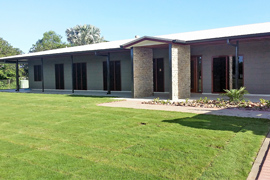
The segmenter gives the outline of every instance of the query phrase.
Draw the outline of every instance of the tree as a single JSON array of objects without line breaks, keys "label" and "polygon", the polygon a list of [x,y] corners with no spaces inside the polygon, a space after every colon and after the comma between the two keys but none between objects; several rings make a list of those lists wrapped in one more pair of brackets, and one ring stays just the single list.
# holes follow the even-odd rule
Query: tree
[{"label": "tree", "polygon": [[[13,55],[18,55],[23,53],[20,49],[12,47],[9,43],[2,38],[0,38],[0,57],[12,56]],[[16,66],[15,68],[14,64],[0,64],[0,79],[15,79],[16,75]],[[24,69],[22,68],[20,68],[19,71],[20,74],[25,74]]]},{"label": "tree", "polygon": [[9,43],[2,38],[0,36],[0,57],[4,57],[9,56],[21,54],[23,53],[20,49],[12,47]]},{"label": "tree", "polygon": [[53,31],[48,31],[43,34],[43,38],[38,40],[36,43],[37,44],[33,44],[31,50],[30,48],[29,52],[35,52],[49,50],[53,49],[62,48],[69,46],[71,46],[65,43],[61,41],[62,37],[62,36],[57,34]]},{"label": "tree", "polygon": [[76,46],[82,45],[91,44],[97,43],[104,42],[104,38],[102,36],[101,38],[100,29],[92,25],[77,25],[76,27],[70,28],[66,30],[67,40],[71,45]]}]

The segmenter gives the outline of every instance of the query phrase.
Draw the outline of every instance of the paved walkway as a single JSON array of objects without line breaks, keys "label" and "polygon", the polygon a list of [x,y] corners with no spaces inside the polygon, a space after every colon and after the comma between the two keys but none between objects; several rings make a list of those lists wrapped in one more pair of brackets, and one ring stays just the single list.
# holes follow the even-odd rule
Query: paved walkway
[{"label": "paved walkway", "polygon": [[[114,107],[131,108],[139,109],[158,110],[171,111],[184,112],[200,114],[222,115],[227,116],[247,117],[252,118],[263,118],[270,119],[270,112],[262,111],[241,110],[237,109],[231,109],[209,108],[203,108],[187,107],[175,106],[159,105],[141,104],[142,100],[129,99],[127,100],[121,101],[108,103],[100,104],[100,106]],[[270,153],[269,149],[270,137],[270,132],[265,139],[257,156],[247,180],[270,180]]]},{"label": "paved walkway", "polygon": [[[158,110],[171,111],[184,112],[200,114],[224,115],[227,116],[248,117],[259,118],[263,118],[270,119],[270,112],[264,111],[241,110],[234,108],[236,109],[216,108],[208,108],[188,107],[175,106],[165,105],[159,105],[141,104],[142,100],[130,99],[128,100],[127,100],[115,102],[100,104],[100,106],[117,107],[130,108],[141,109]],[[146,101],[148,100],[143,100]]]}]

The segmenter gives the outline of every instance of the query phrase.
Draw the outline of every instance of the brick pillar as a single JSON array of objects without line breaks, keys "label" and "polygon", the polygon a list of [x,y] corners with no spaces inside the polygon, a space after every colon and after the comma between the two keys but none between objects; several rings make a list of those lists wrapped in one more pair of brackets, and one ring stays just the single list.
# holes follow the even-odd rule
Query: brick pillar
[{"label": "brick pillar", "polygon": [[189,98],[190,96],[190,46],[188,45],[184,45],[172,44],[171,49],[171,81],[172,85],[171,90],[171,98],[172,100]]},{"label": "brick pillar", "polygon": [[142,48],[134,47],[132,51],[133,67],[133,88],[132,93],[134,98],[139,98],[152,96],[153,94],[153,50],[149,48]]}]

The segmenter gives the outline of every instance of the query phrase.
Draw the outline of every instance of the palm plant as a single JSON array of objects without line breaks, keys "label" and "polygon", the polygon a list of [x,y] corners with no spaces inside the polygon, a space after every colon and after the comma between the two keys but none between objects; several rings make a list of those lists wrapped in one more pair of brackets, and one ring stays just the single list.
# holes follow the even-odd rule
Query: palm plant
[{"label": "palm plant", "polygon": [[69,42],[73,45],[83,45],[90,44],[99,43],[104,41],[104,39],[100,34],[100,29],[92,25],[78,25],[74,27],[67,29],[66,32],[68,42]]},{"label": "palm plant", "polygon": [[241,87],[240,89],[230,89],[232,90],[225,89],[223,90],[227,93],[221,94],[222,96],[226,96],[228,97],[230,102],[234,102],[236,103],[244,99],[244,95],[247,94],[249,94],[247,90],[246,91],[245,87]]}]

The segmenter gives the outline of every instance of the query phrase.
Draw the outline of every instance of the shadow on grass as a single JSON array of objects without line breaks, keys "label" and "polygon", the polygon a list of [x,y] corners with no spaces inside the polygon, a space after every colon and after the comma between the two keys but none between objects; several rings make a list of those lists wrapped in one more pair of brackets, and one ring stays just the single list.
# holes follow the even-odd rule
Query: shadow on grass
[{"label": "shadow on grass", "polygon": [[183,126],[200,129],[216,130],[225,131],[232,131],[236,133],[237,132],[242,131],[240,132],[252,131],[254,134],[259,135],[265,135],[268,130],[270,125],[269,120],[265,119],[246,118],[238,117],[219,116],[213,115],[197,115],[195,116],[186,118],[182,118],[170,120],[164,120],[161,122],[170,123],[175,123]]},{"label": "shadow on grass", "polygon": [[117,98],[117,96],[102,96],[88,95],[80,95],[72,94],[70,95],[70,94],[66,96],[73,97],[84,97],[97,98]]}]

